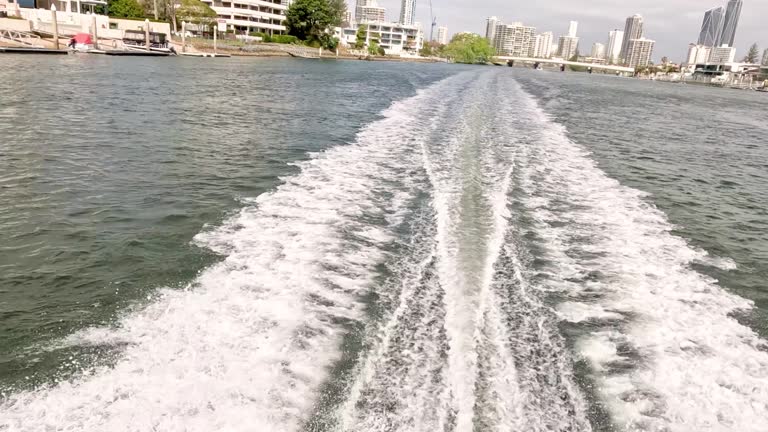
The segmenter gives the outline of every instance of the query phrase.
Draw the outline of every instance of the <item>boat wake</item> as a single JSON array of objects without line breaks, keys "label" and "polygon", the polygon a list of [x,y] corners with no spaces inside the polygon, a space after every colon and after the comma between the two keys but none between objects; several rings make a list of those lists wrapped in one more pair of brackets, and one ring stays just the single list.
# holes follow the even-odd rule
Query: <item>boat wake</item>
[{"label": "boat wake", "polygon": [[591,431],[759,431],[768,429],[768,358],[763,341],[729,314],[752,306],[692,269],[691,264],[707,258],[674,235],[664,215],[646,201],[644,195],[609,178],[502,68],[455,75],[393,105],[359,133],[356,142],[315,155],[276,190],[247,202],[244,209],[220,228],[200,233],[194,241],[227,257],[224,261],[206,270],[186,290],[163,290],[149,307],[124,317],[116,328],[94,328],[70,336],[68,344],[122,344],[124,352],[115,365],[85,372],[75,380],[6,395],[0,405],[0,431],[86,430],[465,431]]}]

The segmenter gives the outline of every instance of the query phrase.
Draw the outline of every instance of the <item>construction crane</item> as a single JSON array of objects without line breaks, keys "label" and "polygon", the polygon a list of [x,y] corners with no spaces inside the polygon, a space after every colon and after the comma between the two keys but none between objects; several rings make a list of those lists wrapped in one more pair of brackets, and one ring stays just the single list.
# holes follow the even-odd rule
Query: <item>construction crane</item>
[{"label": "construction crane", "polygon": [[429,4],[430,6],[431,26],[430,35],[430,42],[434,41],[434,36],[433,38],[434,30],[437,24],[437,20],[435,16],[433,15],[432,4],[432,0],[430,0]]}]

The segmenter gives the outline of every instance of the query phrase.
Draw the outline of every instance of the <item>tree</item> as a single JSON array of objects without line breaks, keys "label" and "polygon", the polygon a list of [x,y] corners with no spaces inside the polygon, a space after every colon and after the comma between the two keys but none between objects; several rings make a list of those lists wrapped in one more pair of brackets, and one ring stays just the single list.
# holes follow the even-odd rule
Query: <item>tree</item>
[{"label": "tree", "polygon": [[145,15],[143,9],[136,0],[110,0],[108,4],[109,16],[120,18],[143,18]]},{"label": "tree", "polygon": [[445,46],[436,41],[431,41],[425,43],[421,50],[419,51],[419,55],[423,57],[441,57],[443,53]]},{"label": "tree", "polygon": [[337,5],[331,5],[330,2],[336,0],[296,0],[291,4],[286,14],[285,24],[288,29],[289,34],[297,37],[302,40],[309,41],[322,41],[321,36],[337,23],[340,23],[343,17],[339,15],[344,13],[345,9]]},{"label": "tree", "polygon": [[461,33],[454,36],[450,43],[446,46],[444,52],[447,57],[458,63],[466,63],[470,64],[483,63],[490,61],[494,54],[494,50],[490,45],[488,39],[484,38],[479,35],[470,33]]},{"label": "tree", "polygon": [[747,55],[744,57],[743,62],[746,63],[754,64],[758,62],[759,51],[757,43],[754,43],[750,48]]},{"label": "tree", "polygon": [[331,20],[330,27],[338,27],[342,25],[344,20],[347,9],[346,0],[327,0],[330,10]]},{"label": "tree", "polygon": [[367,36],[367,32],[365,26],[361,25],[358,29],[356,35],[355,49],[361,49],[365,47],[366,43]]},{"label": "tree", "polygon": [[762,66],[768,66],[768,49],[765,49],[763,53],[762,62],[761,61]]},{"label": "tree", "polygon": [[217,13],[206,4],[199,0],[181,0],[180,5],[175,11],[175,15],[174,18],[184,21],[199,24],[208,25],[216,20]]},{"label": "tree", "polygon": [[368,48],[368,51],[370,55],[379,55],[381,50],[382,50],[379,44],[379,41],[380,35],[375,33],[370,35],[370,40]]},{"label": "tree", "polygon": [[328,33],[324,33],[320,35],[319,43],[322,47],[330,51],[335,51],[337,48],[339,43],[339,39]]}]

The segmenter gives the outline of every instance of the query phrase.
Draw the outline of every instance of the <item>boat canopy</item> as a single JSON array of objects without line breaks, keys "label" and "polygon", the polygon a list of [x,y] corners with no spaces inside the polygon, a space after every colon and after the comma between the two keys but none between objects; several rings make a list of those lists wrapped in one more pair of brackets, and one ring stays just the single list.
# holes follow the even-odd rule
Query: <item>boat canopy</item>
[{"label": "boat canopy", "polygon": [[90,45],[93,43],[92,40],[91,35],[90,35],[86,33],[78,33],[72,38],[77,44]]}]

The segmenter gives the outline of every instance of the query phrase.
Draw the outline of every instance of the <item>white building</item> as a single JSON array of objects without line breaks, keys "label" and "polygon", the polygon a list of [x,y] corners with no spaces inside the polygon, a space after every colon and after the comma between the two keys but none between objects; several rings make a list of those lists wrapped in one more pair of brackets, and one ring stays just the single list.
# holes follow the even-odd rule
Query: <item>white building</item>
[{"label": "white building", "polygon": [[[6,21],[2,25],[5,29],[15,31],[52,33],[54,25],[52,20],[53,16],[50,9],[54,1],[57,8],[57,25],[59,34],[61,38],[71,37],[78,33],[87,33],[96,37],[92,39],[103,49],[121,48],[126,31],[146,31],[146,23],[142,20],[123,19],[96,14],[95,6],[104,5],[104,0],[38,0],[35,4],[26,3],[17,1],[5,3],[6,9],[0,7],[0,11],[6,12],[10,16],[21,18]],[[149,31],[171,35],[171,24],[163,22],[150,22]],[[30,6],[39,6],[36,9]]]},{"label": "white building", "polygon": [[498,24],[496,28],[494,41],[493,45],[498,55],[518,57],[528,57],[533,46],[535,35],[535,27],[525,26],[520,22],[507,25],[503,24]]},{"label": "white building", "polygon": [[606,57],[606,47],[604,44],[600,43],[594,43],[592,47],[591,53],[591,57],[595,59],[605,59]]},{"label": "white building", "polygon": [[[419,25],[406,26],[398,23],[376,22],[366,22],[359,25],[364,28],[366,36],[365,43],[366,47],[370,46],[371,41],[376,39],[387,55],[399,55],[412,56],[417,55],[423,46],[423,33]],[[357,40],[358,27],[351,27],[347,28],[338,28],[334,29],[336,38],[339,38],[341,45],[347,47],[353,47]]]},{"label": "white building", "polygon": [[552,31],[538,34],[535,38],[532,52],[529,56],[536,58],[542,58],[546,59],[552,57],[553,35]]},{"label": "white building", "polygon": [[655,41],[644,38],[632,39],[629,41],[627,58],[626,63],[632,68],[648,66],[650,64],[655,43]]},{"label": "white building", "polygon": [[719,47],[713,47],[709,56],[708,63],[716,64],[720,64],[733,63],[735,59],[736,49],[726,45]]},{"label": "white building", "polygon": [[557,56],[565,60],[570,60],[578,51],[579,37],[564,36],[559,37]]},{"label": "white building", "polygon": [[371,6],[364,6],[360,8],[360,16],[357,21],[358,23],[371,22],[382,22],[386,21],[386,9],[377,5]]},{"label": "white building", "polygon": [[712,48],[707,46],[695,44],[690,44],[689,47],[686,63],[686,65],[691,65],[702,64],[708,62],[710,57]]},{"label": "white building", "polygon": [[446,45],[448,42],[448,28],[445,26],[439,26],[437,29],[436,41],[442,45]]},{"label": "white building", "polygon": [[577,36],[578,22],[574,21],[570,21],[569,26],[568,36],[571,37],[575,37]]},{"label": "white building", "polygon": [[620,62],[621,49],[623,44],[624,32],[618,29],[609,32],[609,36],[608,41],[606,52],[607,60],[611,63],[616,63]]},{"label": "white building", "polygon": [[238,34],[246,34],[256,32],[271,34],[283,34],[287,31],[284,22],[288,6],[286,1],[279,0],[201,0],[217,13],[218,18],[226,20],[227,30],[233,30]]},{"label": "white building", "polygon": [[486,32],[485,36],[492,44],[495,38],[496,27],[500,22],[496,16],[493,16],[486,19]]},{"label": "white building", "polygon": [[416,0],[402,0],[401,6],[401,10],[399,23],[407,26],[414,25],[415,21],[415,14]]},{"label": "white building", "polygon": [[361,22],[362,20],[363,8],[370,6],[377,6],[376,0],[356,0],[355,5],[355,10],[354,17],[356,22]]},{"label": "white building", "polygon": [[345,12],[343,26],[352,27],[355,21],[355,19],[354,14],[352,13],[353,12],[348,10]]},{"label": "white building", "polygon": [[643,16],[636,14],[626,19],[622,49],[620,53],[620,58],[626,63],[628,63],[631,40],[638,40],[644,38],[644,25]]}]

